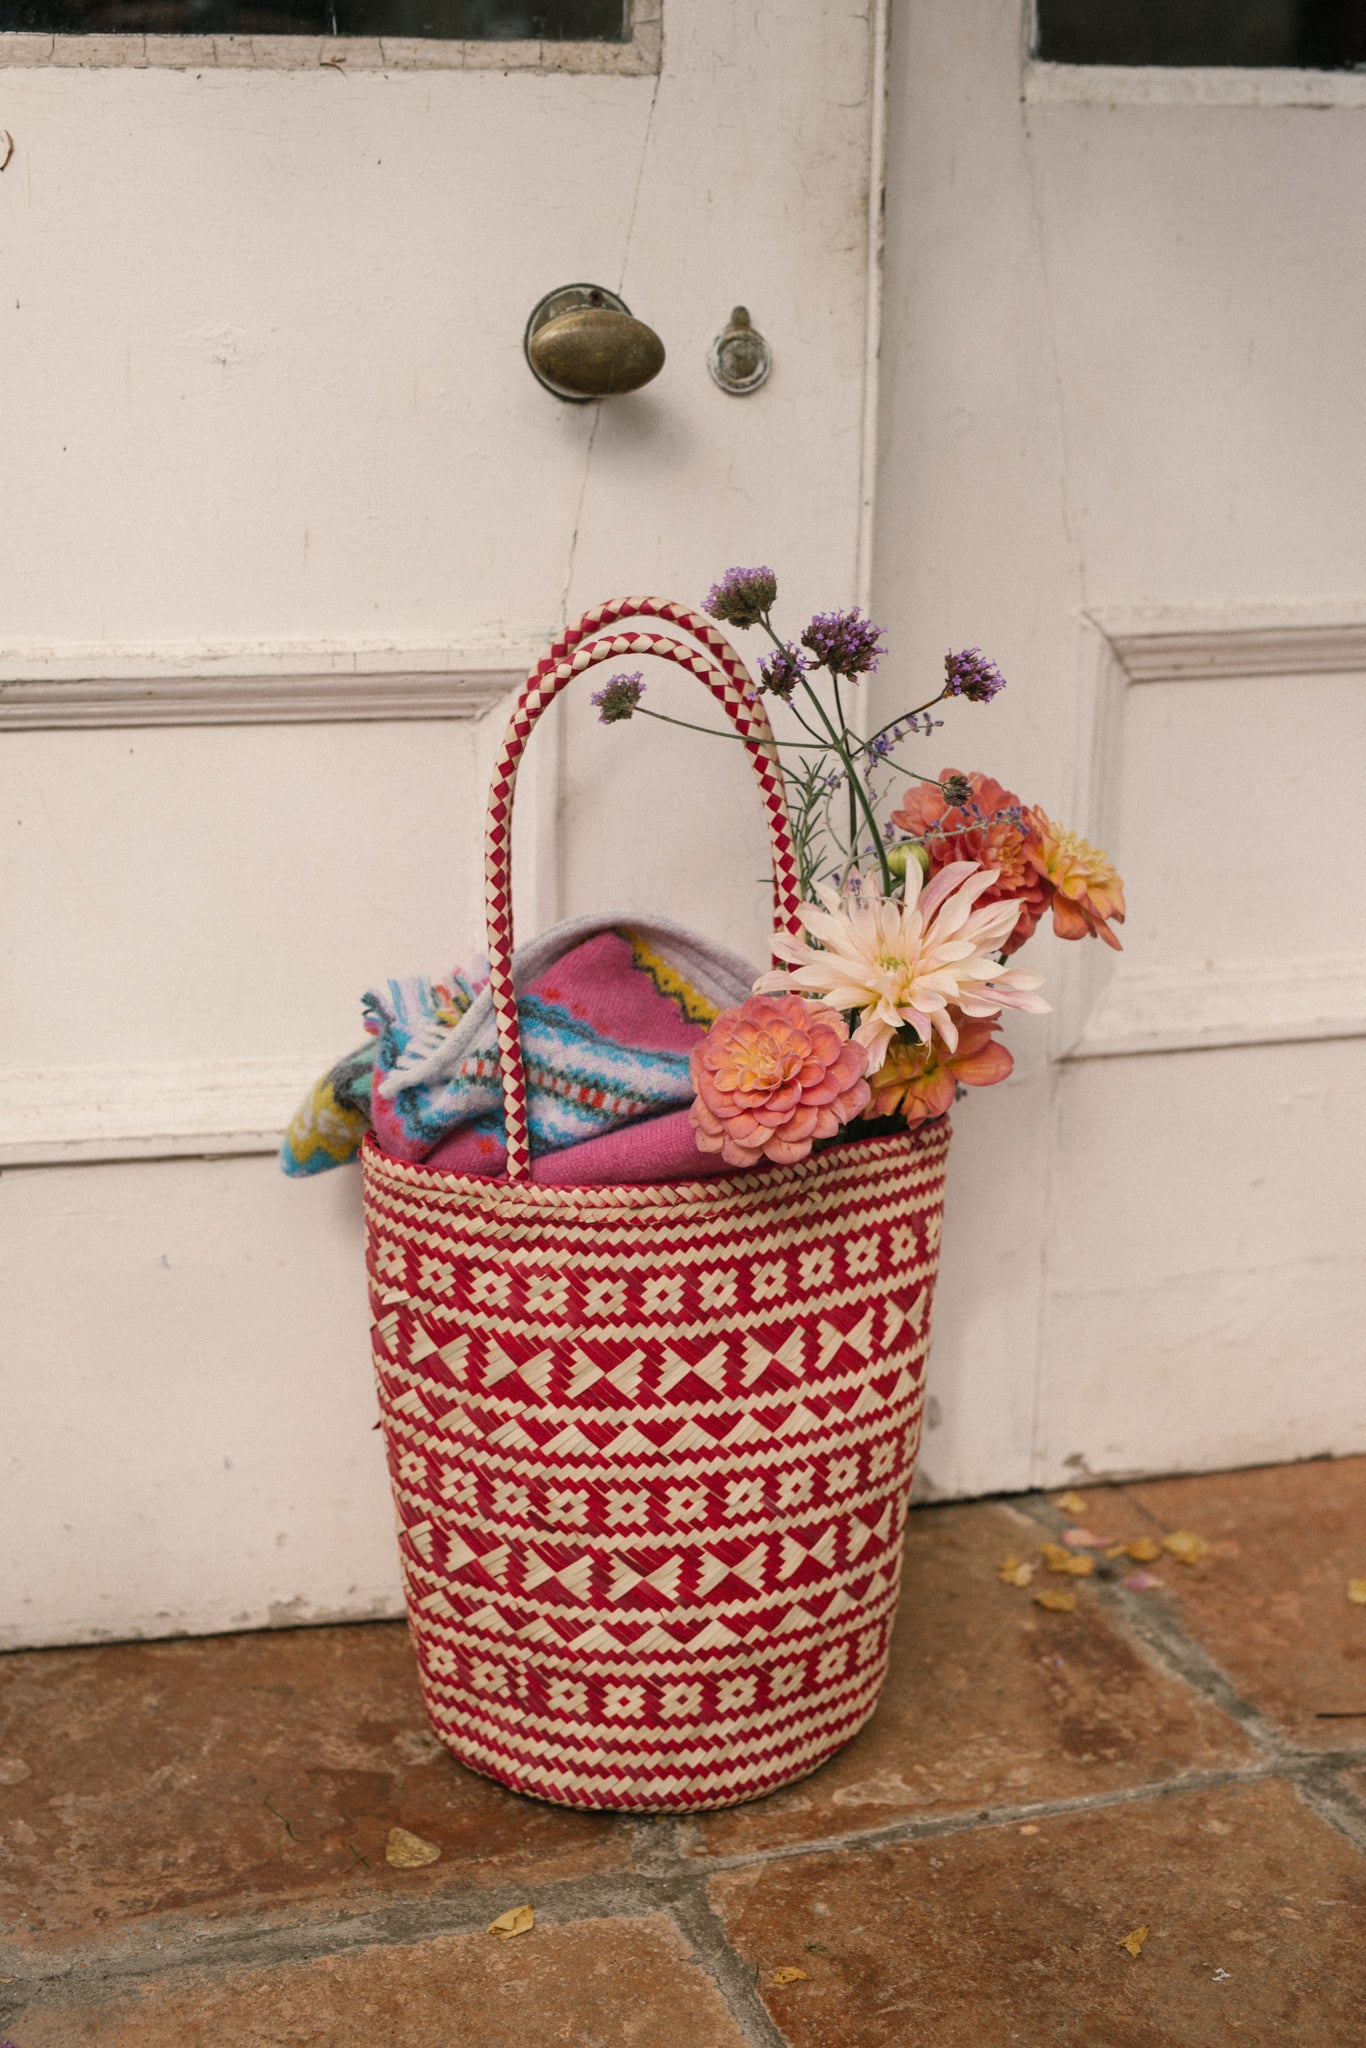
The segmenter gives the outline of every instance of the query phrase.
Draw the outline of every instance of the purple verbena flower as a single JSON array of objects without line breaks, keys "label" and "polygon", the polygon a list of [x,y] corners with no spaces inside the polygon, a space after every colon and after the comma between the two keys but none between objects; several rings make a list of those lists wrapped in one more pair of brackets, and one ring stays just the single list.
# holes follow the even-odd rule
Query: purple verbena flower
[{"label": "purple verbena flower", "polygon": [[593,694],[592,701],[598,708],[600,722],[607,723],[616,722],[630,718],[638,707],[645,688],[642,672],[614,674],[601,690]]},{"label": "purple verbena flower", "polygon": [[818,665],[826,668],[833,676],[850,678],[875,671],[884,648],[880,644],[884,631],[855,609],[814,615],[801,637],[802,644],[812,652]]},{"label": "purple verbena flower", "polygon": [[744,568],[733,567],[712,587],[703,603],[704,611],[717,620],[742,629],[758,624],[771,609],[777,594],[776,576],[769,567]]},{"label": "purple verbena flower", "polygon": [[979,648],[973,647],[956,652],[950,651],[945,658],[945,694],[964,697],[972,701],[989,702],[1005,685],[1005,679],[995,664],[984,657]]},{"label": "purple verbena flower", "polygon": [[760,661],[759,666],[762,690],[785,701],[790,699],[797,684],[806,673],[807,665],[805,658],[798,649],[787,643]]}]

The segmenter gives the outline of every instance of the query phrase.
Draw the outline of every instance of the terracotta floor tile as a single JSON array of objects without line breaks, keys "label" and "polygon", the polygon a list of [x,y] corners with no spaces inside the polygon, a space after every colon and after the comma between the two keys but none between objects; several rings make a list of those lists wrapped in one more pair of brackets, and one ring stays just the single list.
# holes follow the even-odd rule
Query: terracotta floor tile
[{"label": "terracotta floor tile", "polygon": [[[1154,1670],[1106,1619],[1089,1584],[1040,1575],[1031,1590],[1002,1585],[994,1568],[1005,1555],[1036,1551],[1040,1530],[1012,1508],[983,1504],[916,1510],[910,1517],[901,1606],[887,1686],[875,1718],[851,1745],[815,1776],[762,1802],[689,1823],[685,1839],[696,1853],[726,1855],[886,1824],[908,1814],[934,1814],[1071,1796],[1170,1778],[1188,1769],[1239,1764],[1251,1751],[1233,1722]],[[1048,1613],[1034,1605],[1032,1594],[1045,1585],[1073,1587],[1079,1593],[1074,1613]]]},{"label": "terracotta floor tile", "polygon": [[[372,1624],[0,1657],[0,1936],[11,1941],[90,1939],[135,1916],[186,1908],[243,1912],[306,1900],[352,1909],[389,1896],[521,1875],[547,1880],[625,1866],[626,1834],[607,1817],[574,1814],[520,1798],[461,1769],[429,1735],[418,1696],[411,1650],[402,1624]],[[383,1861],[387,1833],[395,1823],[442,1845],[443,1861],[421,1870],[393,1870]]]},{"label": "terracotta floor tile", "polygon": [[486,2048],[743,2048],[743,2036],[671,1921],[658,1914],[634,1919],[596,1920],[536,1929],[507,1943],[485,1934],[435,1938],[417,1947],[373,1947],[308,1963],[153,1981],[123,1996],[7,2021],[26,2048],[233,2048]]},{"label": "terracotta floor tile", "polygon": [[[1145,1800],[1041,1822],[1036,1833],[994,1827],[876,1851],[784,1859],[715,1878],[708,1889],[791,2048],[1211,2048],[1346,2048],[1362,2039],[1366,2005],[1366,1860],[1280,1782]],[[1143,1924],[1151,1931],[1136,1961],[1118,1943]],[[782,1966],[804,1968],[808,1978],[779,1989],[770,1980]]]},{"label": "terracotta floor tile", "polygon": [[1187,1529],[1207,1539],[1211,1551],[1190,1568],[1173,1561],[1149,1568],[1161,1574],[1177,1597],[1182,1624],[1219,1664],[1239,1692],[1300,1744],[1313,1748],[1366,1747],[1366,1719],[1317,1719],[1316,1715],[1366,1709],[1366,1607],[1352,1605],[1346,1596],[1349,1578],[1366,1577],[1366,1456],[1093,1489],[1084,1496],[1100,1533],[1132,1534]]}]

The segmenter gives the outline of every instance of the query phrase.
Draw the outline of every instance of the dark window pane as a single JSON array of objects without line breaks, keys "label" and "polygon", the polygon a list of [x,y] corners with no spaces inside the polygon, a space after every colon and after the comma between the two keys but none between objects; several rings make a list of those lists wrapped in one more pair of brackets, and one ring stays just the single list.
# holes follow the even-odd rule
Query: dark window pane
[{"label": "dark window pane", "polygon": [[625,0],[0,0],[0,30],[78,34],[100,33],[378,36],[445,39],[626,41],[627,34]]},{"label": "dark window pane", "polygon": [[1038,57],[1054,62],[1129,65],[1195,65],[1345,69],[1366,65],[1366,0],[1038,0]]}]

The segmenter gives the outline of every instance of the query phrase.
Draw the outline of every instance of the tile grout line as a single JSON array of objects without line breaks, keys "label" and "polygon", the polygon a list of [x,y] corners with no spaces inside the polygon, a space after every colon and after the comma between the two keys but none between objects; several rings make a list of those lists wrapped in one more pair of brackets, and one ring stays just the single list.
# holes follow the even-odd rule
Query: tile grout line
[{"label": "tile grout line", "polygon": [[[1366,1804],[1345,1785],[1337,1774],[1343,1767],[1340,1760],[1332,1760],[1321,1770],[1308,1770],[1296,1781],[1296,1790],[1303,1803],[1348,1840],[1359,1851],[1366,1853]],[[1351,1762],[1359,1766],[1361,1757],[1354,1757]]]},{"label": "tile grout line", "polygon": [[708,1872],[728,1872],[757,1865],[844,1852],[857,1853],[910,1843],[940,1839],[981,1829],[1000,1828],[1201,1792],[1295,1776],[1294,1771],[1278,1760],[1269,1759],[1248,1766],[1184,1773],[1172,1778],[1050,1801],[1035,1801],[1007,1807],[984,1808],[923,1818],[909,1817],[877,1827],[757,1849],[736,1855],[710,1857],[703,1866]]},{"label": "tile grout line", "polygon": [[787,2048],[786,2037],[777,2029],[758,1989],[758,1972],[750,1969],[732,1945],[708,1895],[706,1878],[700,1874],[671,1900],[666,1910],[690,1945],[698,1965],[714,1983],[749,2048]]},{"label": "tile grout line", "polygon": [[[13,2017],[13,2001],[28,1990],[44,1999],[49,1990],[59,1991],[73,1978],[114,1989],[184,1968],[267,1967],[288,1961],[305,1961],[367,1948],[406,1945],[443,1936],[485,1932],[491,1920],[522,1896],[531,1898],[539,1924],[556,1925],[600,1916],[625,1917],[655,1908],[659,1882],[628,1873],[605,1873],[543,1885],[495,1880],[459,1893],[432,1893],[356,1913],[262,1924],[249,1920],[211,1933],[191,1932],[174,1939],[131,1940],[117,1948],[74,1950],[54,1958],[18,1949],[0,1953],[6,1973],[16,1973],[0,1999],[0,2020]],[[22,1966],[36,1962],[40,1966],[25,1977]]]},{"label": "tile grout line", "polygon": [[680,1817],[672,1815],[653,1820],[638,1820],[633,1824],[632,1864],[640,1876],[670,1885],[666,1911],[692,1950],[692,1960],[709,1976],[749,2048],[787,2048],[783,2036],[777,2031],[759,1992],[756,1972],[750,1970],[729,1940],[723,1924],[712,1905],[709,1892],[710,1869],[687,1856],[682,1846],[683,1830]]}]

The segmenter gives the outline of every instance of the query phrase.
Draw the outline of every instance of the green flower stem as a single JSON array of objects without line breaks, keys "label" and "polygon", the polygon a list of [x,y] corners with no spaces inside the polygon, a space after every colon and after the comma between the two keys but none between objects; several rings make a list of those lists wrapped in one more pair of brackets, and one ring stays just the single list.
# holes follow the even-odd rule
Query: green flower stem
[{"label": "green flower stem", "polygon": [[[856,770],[846,741],[836,730],[819,698],[809,682],[804,677],[802,685],[845,766],[845,770],[868,825],[880,867],[884,894],[889,896],[894,892],[895,881],[888,863],[880,829],[870,799]],[[857,865],[858,852],[856,843],[849,848],[851,860]]]},{"label": "green flower stem", "polygon": [[[851,773],[849,780],[849,842],[852,856],[857,866],[858,810],[855,779]],[[836,675],[833,679],[835,704],[840,730],[847,738],[849,730],[847,717],[843,706],[839,679]]]},{"label": "green flower stem", "polygon": [[862,743],[865,750],[870,747],[886,732],[910,718],[918,716],[946,698],[950,694],[945,687],[937,695],[908,711],[904,711],[889,721],[866,741]]},{"label": "green flower stem", "polygon": [[732,740],[745,745],[763,748],[770,743],[776,747],[810,750],[815,747],[825,751],[839,751],[829,743],[815,736],[809,741],[766,740],[760,735],[747,736],[736,732],[705,727],[699,724],[650,710],[642,705],[637,705],[632,715],[650,718],[711,737]]},{"label": "green flower stem", "polygon": [[[819,741],[819,736],[815,730],[803,716],[799,708],[792,698],[783,699],[792,714],[807,732],[812,734],[814,740],[823,746],[828,743]],[[759,622],[778,651],[786,651],[786,645],[773,628],[769,615],[764,614]]]},{"label": "green flower stem", "polygon": [[[882,836],[870,799],[856,770],[847,741],[847,732],[842,735],[836,731],[808,678],[803,675],[802,686],[844,767],[851,789],[851,833],[850,858],[857,865],[857,805],[863,809],[880,866],[884,895],[891,896],[896,882],[888,863]],[[766,612],[760,622],[775,646],[782,650],[784,644],[774,630]],[[803,718],[802,723],[808,731],[813,730]],[[838,704],[838,682],[836,678],[836,695]],[[793,711],[801,718],[794,704]],[[841,712],[841,727],[845,723]]]}]

